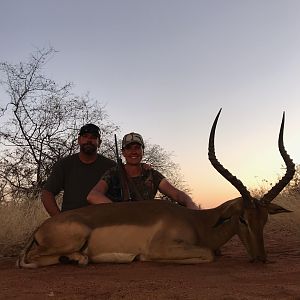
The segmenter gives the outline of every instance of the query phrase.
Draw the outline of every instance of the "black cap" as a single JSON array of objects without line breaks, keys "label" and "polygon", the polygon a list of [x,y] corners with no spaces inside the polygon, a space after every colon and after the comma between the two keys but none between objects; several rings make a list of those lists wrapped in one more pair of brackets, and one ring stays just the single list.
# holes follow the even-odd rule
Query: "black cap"
[{"label": "black cap", "polygon": [[87,124],[81,127],[80,132],[79,130],[79,135],[82,135],[88,133],[93,134],[95,136],[100,137],[100,128],[97,126],[93,124],[89,123],[90,124]]}]

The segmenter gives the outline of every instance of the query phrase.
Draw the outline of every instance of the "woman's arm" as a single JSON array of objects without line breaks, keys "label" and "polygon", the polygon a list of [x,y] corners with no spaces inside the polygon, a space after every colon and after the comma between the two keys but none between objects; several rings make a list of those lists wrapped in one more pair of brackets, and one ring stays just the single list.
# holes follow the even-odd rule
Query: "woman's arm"
[{"label": "woman's arm", "polygon": [[108,186],[105,180],[100,179],[98,183],[95,186],[89,193],[87,197],[87,200],[89,204],[97,204],[108,203],[112,203],[112,202],[108,197],[104,196],[108,189]]},{"label": "woman's arm", "polygon": [[193,201],[190,196],[189,196],[185,193],[183,191],[179,190],[176,188],[164,178],[165,179],[162,179],[158,187],[159,191],[165,195],[169,197],[173,200],[183,205],[188,208],[193,209],[199,209],[200,207],[196,205]]}]

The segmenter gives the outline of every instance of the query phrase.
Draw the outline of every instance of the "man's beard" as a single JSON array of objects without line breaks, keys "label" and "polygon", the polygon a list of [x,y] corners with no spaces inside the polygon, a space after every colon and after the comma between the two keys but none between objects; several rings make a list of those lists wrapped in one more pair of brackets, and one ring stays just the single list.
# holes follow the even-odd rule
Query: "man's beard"
[{"label": "man's beard", "polygon": [[93,144],[87,143],[88,144],[83,144],[80,146],[80,150],[85,154],[88,155],[92,155],[96,153],[97,153],[97,146]]}]

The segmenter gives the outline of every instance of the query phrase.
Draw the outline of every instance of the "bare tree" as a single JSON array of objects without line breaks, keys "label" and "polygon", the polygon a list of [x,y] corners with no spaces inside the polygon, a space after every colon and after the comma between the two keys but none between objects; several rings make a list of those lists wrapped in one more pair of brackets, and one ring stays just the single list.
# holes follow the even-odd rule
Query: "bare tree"
[{"label": "bare tree", "polygon": [[[9,98],[4,107],[0,107],[0,146],[1,150],[0,157],[0,201],[9,195],[9,199],[20,199],[25,195],[34,195],[39,192],[43,183],[50,173],[53,165],[60,158],[74,153],[77,149],[77,138],[79,128],[86,123],[95,123],[101,128],[102,138],[101,153],[110,158],[115,158],[114,145],[110,139],[117,130],[118,126],[110,122],[103,106],[91,99],[88,94],[81,97],[72,94],[72,84],[70,83],[60,86],[54,81],[43,74],[44,67],[56,51],[52,48],[38,50],[30,56],[27,62],[21,62],[17,65],[6,62],[0,63],[1,84]],[[188,188],[181,175],[179,165],[171,161],[171,155],[158,145],[152,145],[147,143],[144,160],[160,171],[177,187],[189,192]]]},{"label": "bare tree", "polygon": [[299,195],[300,193],[300,165],[296,165],[296,171],[293,178],[286,187],[284,191],[287,195]]},{"label": "bare tree", "polygon": [[[144,157],[143,161],[149,164],[162,173],[173,185],[189,194],[191,191],[189,185],[185,181],[181,172],[180,166],[171,159],[173,155],[169,152],[165,150],[160,146],[155,144],[150,144],[146,142],[145,145],[145,150]],[[159,194],[159,198],[167,198],[165,195]]]},{"label": "bare tree", "polygon": [[[61,157],[74,153],[77,148],[77,138],[78,130],[84,123],[93,122],[100,126],[104,137],[104,145],[108,145],[105,139],[119,128],[108,120],[103,106],[99,105],[97,101],[92,101],[88,94],[82,97],[72,95],[72,84],[70,83],[60,86],[45,76],[42,72],[45,65],[56,51],[52,48],[35,51],[30,57],[28,62],[15,65],[6,62],[0,63],[0,70],[3,75],[1,82],[9,99],[5,106],[1,108],[1,117],[3,121],[0,130],[0,143],[4,149],[1,154],[0,169],[0,192],[3,198],[7,192],[12,194],[33,192],[40,189],[43,182],[49,174],[53,164]],[[110,152],[110,149],[103,146],[102,151]]]}]

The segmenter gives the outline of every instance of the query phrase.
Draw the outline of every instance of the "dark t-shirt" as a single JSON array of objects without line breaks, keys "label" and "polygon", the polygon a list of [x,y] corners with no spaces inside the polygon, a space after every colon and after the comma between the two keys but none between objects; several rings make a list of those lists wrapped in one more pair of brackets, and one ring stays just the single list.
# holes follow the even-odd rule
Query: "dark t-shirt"
[{"label": "dark t-shirt", "polygon": [[51,173],[44,186],[44,189],[56,195],[61,191],[64,191],[62,207],[62,211],[83,207],[88,205],[87,196],[90,191],[97,183],[105,172],[112,167],[115,166],[115,162],[101,155],[98,155],[97,160],[90,164],[83,163],[79,158],[79,154],[75,154],[60,160],[55,164]]},{"label": "dark t-shirt", "polygon": [[[152,200],[154,199],[158,189],[158,187],[162,179],[165,178],[161,173],[156,170],[152,169],[147,170],[143,169],[142,175],[135,177],[131,177],[131,180],[135,187],[138,192],[143,200]],[[101,179],[105,181],[108,186],[108,190],[106,196],[114,202],[118,202],[121,201],[121,189],[120,178],[117,169],[117,167],[113,167],[104,174]],[[130,200],[135,201],[140,198],[136,194],[135,196],[135,191],[129,187]]]}]

